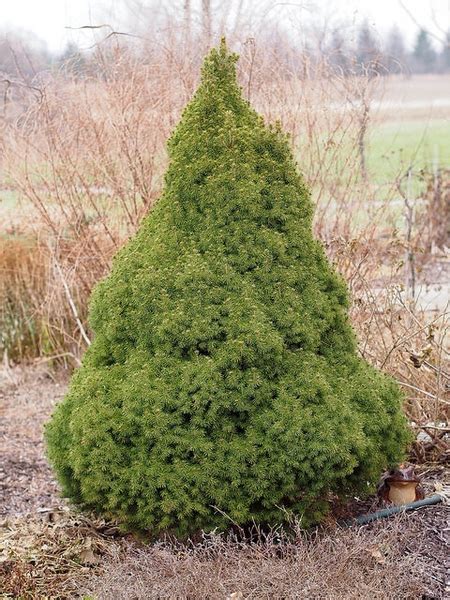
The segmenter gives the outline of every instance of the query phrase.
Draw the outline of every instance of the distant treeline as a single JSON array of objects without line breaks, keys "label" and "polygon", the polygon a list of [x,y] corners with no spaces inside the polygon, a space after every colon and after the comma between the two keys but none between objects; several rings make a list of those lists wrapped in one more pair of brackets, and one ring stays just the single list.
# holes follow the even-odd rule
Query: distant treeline
[{"label": "distant treeline", "polygon": [[[307,61],[310,75],[315,64],[326,62],[331,69],[345,75],[377,75],[427,73],[450,73],[450,29],[442,39],[432,37],[426,29],[418,29],[412,49],[408,48],[400,28],[395,24],[385,37],[381,38],[375,29],[366,20],[356,30],[352,29],[350,36],[347,27],[340,27],[327,32],[314,30],[304,36],[304,40],[299,44],[293,35],[280,35],[280,29],[263,31],[260,35],[265,52],[270,53],[289,71],[299,73]],[[71,76],[83,77],[101,76],[102,68],[95,51],[82,49],[71,41],[60,55],[49,52],[44,42],[32,34],[15,32],[0,33],[0,79],[8,82],[10,78],[18,78],[22,81],[30,81],[37,75],[64,67],[61,72]],[[195,53],[197,47],[200,57],[203,53],[205,38],[200,31],[195,34],[189,30],[191,52]],[[108,55],[111,45],[114,35],[106,35],[108,43],[103,45],[105,52],[103,58]],[[180,42],[180,47],[186,44],[186,36],[180,35],[177,40],[170,36],[170,44]],[[142,55],[149,48],[144,43],[138,50],[135,44],[133,48]],[[121,37],[119,42],[123,45],[128,43],[127,38]],[[207,45],[212,41],[211,32],[208,32]],[[110,58],[114,61],[114,53],[109,53]],[[240,42],[246,39],[244,33]],[[254,42],[253,38],[246,38]]]},{"label": "distant treeline", "polygon": [[335,28],[330,37],[330,41],[325,44],[324,51],[331,63],[345,73],[359,71],[374,71],[380,74],[419,73],[450,73],[450,29],[444,39],[432,39],[427,30],[421,28],[417,32],[412,50],[408,50],[401,30],[396,24],[392,27],[385,39],[381,40],[367,22],[363,22],[357,31],[356,44],[352,46],[348,44],[341,30]]}]

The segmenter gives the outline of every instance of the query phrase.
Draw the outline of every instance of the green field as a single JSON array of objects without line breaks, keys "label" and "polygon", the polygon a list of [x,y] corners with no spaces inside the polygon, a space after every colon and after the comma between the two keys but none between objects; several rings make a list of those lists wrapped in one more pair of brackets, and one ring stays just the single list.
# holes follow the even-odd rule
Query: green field
[{"label": "green field", "polygon": [[17,203],[17,194],[11,191],[2,189],[0,192],[0,212],[8,212],[13,211]]},{"label": "green field", "polygon": [[367,136],[367,166],[370,178],[374,183],[385,184],[394,181],[399,174],[404,174],[411,167],[414,173],[418,173],[421,169],[450,168],[450,120],[443,119],[427,120],[417,120],[393,122],[372,125]]}]

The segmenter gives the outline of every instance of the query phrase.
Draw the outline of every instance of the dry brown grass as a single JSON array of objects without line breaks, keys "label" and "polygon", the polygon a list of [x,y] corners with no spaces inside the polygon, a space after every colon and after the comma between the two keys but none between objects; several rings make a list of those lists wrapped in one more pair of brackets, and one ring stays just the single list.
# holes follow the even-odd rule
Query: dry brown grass
[{"label": "dry brown grass", "polygon": [[18,239],[13,237],[0,242],[0,346],[7,355],[13,359],[22,359],[36,356],[45,345],[42,338],[44,326],[40,319],[35,317],[35,310],[41,303],[46,294],[45,283],[47,279],[45,265],[45,260],[42,260],[41,249],[35,239],[31,238]]},{"label": "dry brown grass", "polygon": [[[183,546],[170,543],[161,543],[142,549],[129,548],[106,566],[105,572],[92,578],[86,589],[99,600],[117,598],[122,600],[158,598],[260,599],[267,598],[362,599],[377,598],[405,599],[419,598],[429,590],[430,579],[424,575],[427,567],[417,551],[416,532],[400,519],[387,525],[382,524],[369,530],[336,530],[330,534],[322,533],[308,537],[303,534],[292,535],[281,530],[264,535],[259,533],[253,542],[225,538],[219,535],[205,536],[202,543]],[[408,546],[415,546],[416,550],[407,551]]]},{"label": "dry brown grass", "polygon": [[431,523],[442,524],[444,515],[405,515],[361,529],[336,529],[308,534],[295,530],[275,530],[269,533],[254,532],[253,539],[244,539],[216,534],[204,535],[202,540],[183,545],[169,540],[146,545],[131,538],[120,537],[117,526],[63,509],[53,509],[35,516],[12,518],[0,524],[0,588],[6,597],[40,599],[45,597],[62,599],[92,597],[98,600],[144,600],[152,598],[233,599],[303,598],[326,599],[371,599],[377,597],[395,600],[429,597],[442,599],[445,583],[445,547],[438,535],[426,531]]},{"label": "dry brown grass", "polygon": [[[86,322],[87,300],[94,284],[104,273],[104,267],[80,240],[65,238],[54,244],[44,236],[35,232],[24,236],[16,235],[0,241],[0,346],[4,361],[20,362],[45,357],[58,365],[70,368],[80,363],[80,350],[84,344],[82,322]],[[76,268],[82,261],[83,273]],[[76,284],[73,278],[76,271]]]},{"label": "dry brown grass", "polygon": [[450,99],[450,74],[438,75],[433,74],[417,75],[411,76],[391,76],[387,78],[384,86],[376,93],[375,98],[380,101],[379,109],[382,116],[385,120],[398,123],[399,117],[403,120],[426,120],[431,118],[436,119],[440,118],[444,119],[448,118]]}]

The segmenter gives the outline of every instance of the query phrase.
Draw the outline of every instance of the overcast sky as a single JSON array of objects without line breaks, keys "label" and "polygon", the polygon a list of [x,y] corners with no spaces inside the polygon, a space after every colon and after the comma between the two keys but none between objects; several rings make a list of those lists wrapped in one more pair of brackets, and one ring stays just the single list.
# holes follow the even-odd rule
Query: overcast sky
[{"label": "overcast sky", "polygon": [[[0,0],[0,31],[16,28],[33,32],[45,40],[52,51],[61,51],[70,39],[78,35],[66,29],[66,27],[77,27],[89,24],[98,24],[110,18],[112,13],[124,0]],[[409,44],[411,44],[417,30],[417,26],[401,5],[400,0],[303,0],[316,6],[320,12],[332,14],[350,22],[357,23],[366,17],[372,25],[383,33],[396,23],[401,27]],[[403,0],[403,5],[407,7],[414,19],[430,30],[442,36],[439,30],[450,29],[450,0]],[[288,2],[273,0],[274,5],[278,5],[278,11],[282,3],[291,12],[297,10],[294,5],[301,4],[302,0],[293,0]],[[171,1],[166,0],[166,6]]]}]

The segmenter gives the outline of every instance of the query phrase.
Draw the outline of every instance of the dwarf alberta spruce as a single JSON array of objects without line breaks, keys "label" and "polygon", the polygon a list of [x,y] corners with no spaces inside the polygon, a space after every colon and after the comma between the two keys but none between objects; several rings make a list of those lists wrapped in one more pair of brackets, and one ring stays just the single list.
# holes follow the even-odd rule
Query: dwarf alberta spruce
[{"label": "dwarf alberta spruce", "polygon": [[312,236],[312,205],[308,191],[296,168],[286,137],[278,128],[269,128],[243,98],[235,76],[236,57],[222,44],[205,59],[200,85],[169,142],[170,162],[161,199],[143,222],[137,234],[116,256],[110,275],[94,289],[89,319],[96,337],[46,429],[49,456],[66,495],[75,502],[119,520],[130,528],[173,532],[180,536],[234,523],[278,523],[285,518],[287,508],[302,516],[305,524],[318,520],[325,514],[329,493],[366,492],[368,482],[374,483],[383,468],[400,460],[409,437],[401,407],[401,394],[394,382],[358,357],[354,335],[347,316],[348,301],[345,285],[329,264],[320,243]]}]

